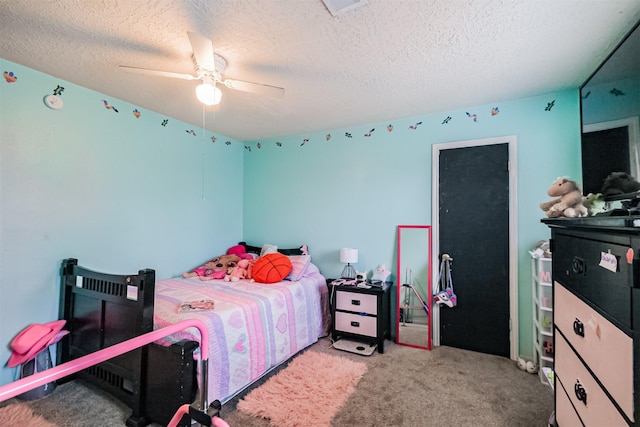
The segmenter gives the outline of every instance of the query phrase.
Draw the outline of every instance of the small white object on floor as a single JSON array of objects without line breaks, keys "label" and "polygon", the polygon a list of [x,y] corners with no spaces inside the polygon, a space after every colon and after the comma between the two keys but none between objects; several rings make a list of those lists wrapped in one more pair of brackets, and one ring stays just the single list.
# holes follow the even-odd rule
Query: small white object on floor
[{"label": "small white object on floor", "polygon": [[341,350],[366,356],[370,356],[374,352],[377,347],[377,344],[369,344],[345,339],[341,339],[333,343],[333,347],[339,350]]},{"label": "small white object on floor", "polygon": [[526,370],[527,372],[532,374],[537,372],[538,368],[536,363],[532,361],[527,361],[526,364]]}]

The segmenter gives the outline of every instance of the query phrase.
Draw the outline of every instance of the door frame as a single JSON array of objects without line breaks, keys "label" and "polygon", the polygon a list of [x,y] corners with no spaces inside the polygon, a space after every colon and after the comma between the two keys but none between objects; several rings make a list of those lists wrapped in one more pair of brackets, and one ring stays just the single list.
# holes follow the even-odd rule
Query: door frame
[{"label": "door frame", "polygon": [[[439,266],[439,261],[438,257],[440,252],[439,227],[440,220],[439,215],[439,157],[440,151],[461,148],[500,144],[508,144],[509,180],[509,262],[510,348],[510,360],[517,360],[519,351],[518,316],[518,274],[517,219],[517,135],[506,136],[432,144],[432,226],[433,230],[432,241],[433,246],[432,257],[432,265]],[[440,346],[440,306],[436,303],[432,308],[433,346]],[[432,268],[432,283],[437,285],[439,268]]]}]

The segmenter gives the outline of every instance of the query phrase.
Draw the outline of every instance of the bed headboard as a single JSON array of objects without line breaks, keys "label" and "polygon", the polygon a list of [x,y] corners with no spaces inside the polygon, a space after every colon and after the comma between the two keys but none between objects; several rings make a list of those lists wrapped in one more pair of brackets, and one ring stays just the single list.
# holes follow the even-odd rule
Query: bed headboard
[{"label": "bed headboard", "polygon": [[[289,248],[278,248],[277,251],[285,255],[304,255],[305,253],[303,250],[304,245],[299,246],[301,247],[288,249]],[[238,244],[245,247],[247,253],[254,253],[259,255],[261,253],[262,247],[247,244],[246,242],[239,242]]]}]

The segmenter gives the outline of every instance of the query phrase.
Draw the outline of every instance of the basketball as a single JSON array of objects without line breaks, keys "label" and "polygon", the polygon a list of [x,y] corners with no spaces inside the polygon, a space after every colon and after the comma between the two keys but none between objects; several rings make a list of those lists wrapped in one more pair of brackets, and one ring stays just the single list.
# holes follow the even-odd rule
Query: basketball
[{"label": "basketball", "polygon": [[271,253],[258,258],[252,269],[252,276],[255,281],[262,283],[275,283],[284,279],[291,272],[292,266],[291,262],[288,257],[280,253]]}]

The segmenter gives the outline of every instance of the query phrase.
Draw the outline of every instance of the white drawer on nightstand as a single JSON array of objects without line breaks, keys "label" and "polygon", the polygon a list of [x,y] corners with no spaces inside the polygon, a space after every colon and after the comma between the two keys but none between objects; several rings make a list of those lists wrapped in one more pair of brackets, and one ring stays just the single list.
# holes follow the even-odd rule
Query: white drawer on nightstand
[{"label": "white drawer on nightstand", "polygon": [[[555,341],[556,345],[555,354],[555,374],[566,391],[570,400],[587,427],[611,427],[622,426],[627,427],[627,423],[600,386],[571,349],[564,338],[560,334],[556,334]],[[578,399],[576,389],[581,387],[584,391],[584,400]]]},{"label": "white drawer on nightstand", "polygon": [[[556,283],[554,287],[556,306],[562,308],[554,312],[554,320],[557,327],[564,335],[576,351],[598,378],[629,418],[633,421],[633,340],[618,328],[561,285]],[[556,353],[556,365],[560,362]],[[558,343],[556,338],[556,348]]]},{"label": "white drawer on nightstand", "polygon": [[368,336],[373,337],[377,337],[377,318],[373,316],[364,316],[352,313],[336,312],[335,315],[335,330],[345,332]]},{"label": "white drawer on nightstand", "polygon": [[336,310],[342,310],[375,315],[377,314],[377,296],[372,294],[364,294],[342,291],[336,291]]}]

